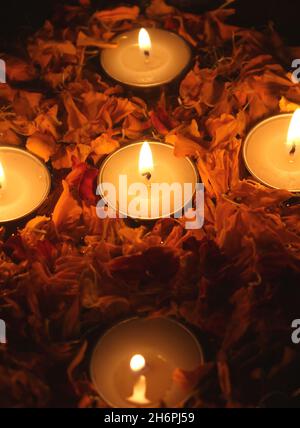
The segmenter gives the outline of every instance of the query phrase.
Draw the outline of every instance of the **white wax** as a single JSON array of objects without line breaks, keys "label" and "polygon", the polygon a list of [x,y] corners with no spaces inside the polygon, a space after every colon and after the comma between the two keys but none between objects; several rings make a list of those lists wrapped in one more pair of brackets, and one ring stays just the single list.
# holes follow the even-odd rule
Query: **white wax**
[{"label": "white wax", "polygon": [[188,66],[191,58],[191,52],[190,48],[182,38],[175,34],[164,30],[151,28],[147,30],[150,36],[152,45],[149,58],[146,58],[138,43],[139,34],[139,30],[130,31],[115,38],[113,42],[118,44],[117,48],[103,50],[101,56],[101,63],[104,70],[113,78],[118,81],[131,86],[144,87],[153,87],[168,83],[180,75],[183,70]]},{"label": "white wax", "polygon": [[278,189],[285,189],[294,192],[300,192],[300,146],[297,147],[295,155],[291,156],[288,152],[292,149],[287,144],[287,136],[292,114],[284,114],[269,118],[256,126],[249,134],[245,142],[244,149],[244,157],[246,165],[250,173],[260,182],[270,187]]},{"label": "white wax", "polygon": [[0,146],[0,161],[2,165],[5,176],[2,188],[0,190],[0,223],[11,221],[21,218],[29,214],[39,207],[48,195],[50,188],[50,175],[45,165],[37,158],[24,150],[13,147]]},{"label": "white wax", "polygon": [[[135,318],[123,322],[115,326],[104,335],[98,343],[92,356],[90,369],[92,381],[100,396],[112,407],[139,407],[139,404],[134,404],[128,399],[138,390],[143,399],[150,401],[149,405],[144,404],[140,407],[157,407],[163,399],[168,407],[174,407],[187,398],[191,394],[191,390],[181,388],[173,379],[174,370],[178,368],[189,371],[196,370],[204,361],[201,347],[195,337],[182,325],[168,318],[157,318],[149,319]],[[146,366],[144,371],[136,373],[130,369],[130,360],[136,354],[141,354],[145,358]]]},{"label": "white wax", "polygon": [[[127,199],[128,203],[125,207],[121,202],[119,198],[119,180],[120,176],[127,176],[128,189],[132,183],[143,183],[148,184],[148,194],[146,198],[140,197],[141,203],[146,202],[149,208],[149,211],[138,217],[145,220],[166,217],[178,212],[190,201],[195,191],[198,175],[195,165],[187,158],[179,158],[174,156],[174,150],[173,146],[158,142],[149,142],[153,157],[154,164],[151,179],[148,183],[141,175],[139,171],[139,157],[143,142],[139,142],[126,146],[115,152],[104,162],[100,170],[99,181],[102,197],[104,194],[102,187],[102,183],[111,183],[115,186],[117,198],[114,200],[109,193],[105,198],[108,205],[116,211],[128,217],[134,217],[128,210],[130,203],[136,196],[127,194]],[[175,183],[180,184],[182,191],[178,199],[171,197],[169,207],[164,198],[163,192],[159,192],[159,197],[152,191],[153,185],[162,183],[170,184]],[[184,187],[184,183],[191,184],[192,194],[190,200],[185,200]],[[157,216],[154,216],[151,209],[155,204],[159,204],[159,211]]]}]

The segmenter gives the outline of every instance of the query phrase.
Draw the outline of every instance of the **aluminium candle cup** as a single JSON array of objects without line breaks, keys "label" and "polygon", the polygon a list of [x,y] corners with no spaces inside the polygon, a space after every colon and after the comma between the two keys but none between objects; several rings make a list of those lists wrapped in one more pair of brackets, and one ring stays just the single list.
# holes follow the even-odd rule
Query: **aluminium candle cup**
[{"label": "aluminium candle cup", "polygon": [[[188,371],[194,371],[204,363],[203,351],[196,337],[182,324],[170,318],[159,317],[161,318],[134,318],[126,320],[114,326],[101,337],[92,354],[90,364],[90,373],[91,379],[97,392],[107,405],[114,408],[157,407],[164,403],[166,407],[175,408],[190,398],[195,388],[183,388],[173,380],[174,370],[179,368]],[[140,379],[140,375],[144,377],[145,388],[142,392],[148,402],[141,405],[138,401],[134,403],[128,400]],[[130,367],[130,363],[134,355],[142,355],[145,360],[145,369],[137,373],[133,373]]]},{"label": "aluminium candle cup", "polygon": [[[192,201],[195,194],[196,186],[200,179],[197,168],[193,161],[186,157],[174,157],[174,146],[156,141],[147,140],[139,142],[130,143],[122,147],[107,157],[100,167],[98,179],[98,183],[100,195],[112,210],[129,219],[146,222],[153,221],[166,217],[171,217],[180,212]],[[122,175],[127,177],[128,189],[131,183],[145,183],[138,170],[139,157],[144,141],[149,143],[153,155],[154,165],[151,181],[154,184],[168,183],[166,184],[178,183],[181,185],[182,193],[182,199],[178,201],[171,197],[170,210],[165,210],[162,202],[163,196],[161,193],[159,202],[160,206],[159,214],[152,216],[150,212],[154,201],[154,197],[151,192],[147,200],[149,209],[147,215],[139,215],[141,216],[130,215],[128,208],[130,201],[130,197],[128,197],[127,209],[120,208],[119,199],[119,179]],[[116,187],[116,193],[117,197],[116,201],[108,195],[105,195],[105,190],[102,183],[113,183]],[[183,193],[184,184],[190,184],[192,187],[192,194],[190,198],[186,199]]]},{"label": "aluminium candle cup", "polygon": [[284,189],[294,193],[300,193],[300,147],[298,147],[295,158],[291,161],[287,144],[286,144],[289,126],[292,118],[292,114],[280,114],[269,118],[261,122],[250,131],[245,140],[243,148],[243,156],[246,167],[252,176],[260,183],[274,189]]},{"label": "aluminium candle cup", "polygon": [[113,49],[104,49],[101,53],[100,59],[101,65],[106,74],[118,82],[131,87],[140,88],[154,88],[171,82],[179,77],[188,67],[191,61],[192,55],[191,48],[183,38],[172,32],[151,27],[148,31],[151,39],[152,46],[149,58],[145,61],[145,57],[139,46],[138,40],[139,36],[139,29],[123,33],[111,41],[119,46]]},{"label": "aluminium candle cup", "polygon": [[38,209],[45,201],[49,194],[51,186],[51,179],[50,174],[45,164],[35,156],[26,150],[10,146],[0,146],[0,160],[5,176],[5,181],[0,192],[0,224],[13,222],[24,219]]}]

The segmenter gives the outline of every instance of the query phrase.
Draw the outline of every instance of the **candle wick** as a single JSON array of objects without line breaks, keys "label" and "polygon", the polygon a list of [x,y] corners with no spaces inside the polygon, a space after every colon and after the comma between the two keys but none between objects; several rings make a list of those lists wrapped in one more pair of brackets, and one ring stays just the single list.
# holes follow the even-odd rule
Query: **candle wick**
[{"label": "candle wick", "polygon": [[146,177],[146,178],[149,182],[152,177],[152,174],[149,172],[145,172],[147,173],[143,173],[142,176]]},{"label": "candle wick", "polygon": [[144,51],[145,63],[148,64],[149,64],[150,60],[150,51],[146,51],[148,50]]},{"label": "candle wick", "polygon": [[296,145],[297,144],[293,143],[292,147],[289,153],[291,156],[294,156],[296,152]]}]

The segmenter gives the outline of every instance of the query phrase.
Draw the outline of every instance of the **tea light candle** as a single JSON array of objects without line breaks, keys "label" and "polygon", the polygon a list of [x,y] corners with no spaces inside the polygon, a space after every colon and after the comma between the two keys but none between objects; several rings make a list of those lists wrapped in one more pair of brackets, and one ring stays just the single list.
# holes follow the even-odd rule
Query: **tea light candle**
[{"label": "tea light candle", "polygon": [[202,350],[198,342],[191,332],[181,324],[169,318],[135,318],[123,322],[115,326],[100,339],[92,355],[90,370],[92,381],[98,393],[109,406],[118,408],[131,407],[158,407],[162,402],[168,407],[174,407],[189,397],[193,390],[183,389],[173,380],[174,370],[178,368],[185,370],[193,370],[199,367],[204,361]]},{"label": "tea light candle", "polygon": [[[164,217],[169,217],[174,214],[181,211],[191,200],[195,191],[198,178],[198,173],[195,165],[189,158],[178,158],[174,156],[174,146],[159,142],[150,141],[148,142],[139,142],[128,145],[116,151],[105,160],[100,170],[98,182],[100,194],[111,208],[123,216],[145,220],[155,220]],[[174,182],[180,189],[176,198],[171,194],[169,205],[165,193],[155,191],[156,186],[164,184],[171,186]],[[135,211],[136,205],[132,205],[133,199],[137,198],[138,191],[131,193],[130,187],[140,183],[146,184],[146,193],[139,194],[138,198],[140,206],[139,212]],[[116,192],[105,192],[107,182],[115,187]],[[190,197],[187,201],[187,197],[184,193],[185,186],[190,186]],[[127,185],[125,189],[121,187],[125,180]]]},{"label": "tea light candle", "polygon": [[117,44],[117,48],[103,50],[101,54],[101,63],[104,70],[115,80],[128,85],[138,87],[153,87],[168,83],[180,75],[188,65],[191,59],[191,50],[187,43],[178,35],[161,29],[152,28],[130,31],[118,36],[112,42]]},{"label": "tea light candle", "polygon": [[12,221],[22,218],[28,215],[38,208],[45,200],[49,192],[51,183],[50,179],[50,175],[45,165],[37,158],[25,150],[13,147],[0,146],[0,223]]},{"label": "tea light candle", "polygon": [[300,108],[293,114],[283,114],[272,117],[260,123],[250,132],[245,141],[243,152],[244,160],[249,171],[258,181],[267,186],[278,189],[285,189],[294,192],[300,192]]}]

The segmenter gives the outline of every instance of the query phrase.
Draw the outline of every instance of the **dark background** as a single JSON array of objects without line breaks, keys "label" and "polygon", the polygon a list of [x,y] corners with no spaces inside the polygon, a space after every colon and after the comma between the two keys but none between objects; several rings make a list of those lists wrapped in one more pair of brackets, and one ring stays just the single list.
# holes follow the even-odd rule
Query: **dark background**
[{"label": "dark background", "polygon": [[[275,27],[290,45],[300,45],[300,0],[237,0],[231,5],[237,9],[237,14],[233,22],[241,25],[260,29],[265,26],[270,21],[275,22]],[[77,4],[76,0],[42,0],[38,1],[28,0],[22,1],[18,0],[1,0],[0,19],[1,17],[0,34],[0,52],[8,50],[11,43],[14,39],[26,36],[41,26],[46,18],[50,17],[56,5],[60,3],[69,3]],[[226,1],[224,0],[168,0],[168,3],[176,5],[187,10],[187,11],[200,13],[204,11],[218,7]],[[134,4],[139,3],[142,7],[147,5],[147,0],[135,1],[120,1],[111,0],[109,1],[97,0],[92,1],[94,7],[99,9],[110,8],[118,4]]]}]

